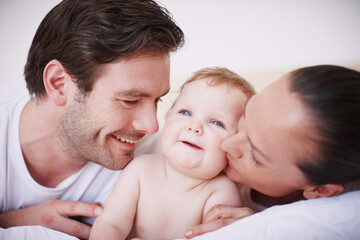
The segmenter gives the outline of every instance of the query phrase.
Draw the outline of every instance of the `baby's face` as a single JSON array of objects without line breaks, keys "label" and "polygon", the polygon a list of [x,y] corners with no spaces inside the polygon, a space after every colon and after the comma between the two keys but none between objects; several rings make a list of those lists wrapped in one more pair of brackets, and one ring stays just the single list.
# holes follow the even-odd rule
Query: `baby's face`
[{"label": "baby's face", "polygon": [[237,129],[237,124],[244,110],[247,99],[241,90],[234,88],[230,89],[226,85],[208,86],[206,79],[202,79],[186,84],[173,108],[169,113],[162,133],[161,142],[164,154],[172,166],[187,175],[201,179],[209,179],[215,177],[223,170],[227,163],[227,159],[225,154],[221,148],[222,141],[236,133]]}]

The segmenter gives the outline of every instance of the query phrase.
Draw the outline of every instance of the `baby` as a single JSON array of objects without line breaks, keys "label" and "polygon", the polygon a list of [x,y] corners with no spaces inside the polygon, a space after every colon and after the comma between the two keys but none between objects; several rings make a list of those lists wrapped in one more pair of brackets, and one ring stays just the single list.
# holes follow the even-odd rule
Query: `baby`
[{"label": "baby", "polygon": [[90,239],[130,239],[135,237],[143,239],[172,239],[183,237],[186,230],[201,223],[206,214],[216,205],[241,206],[241,199],[236,185],[221,172],[227,164],[227,157],[221,149],[221,142],[237,132],[237,124],[244,110],[246,102],[254,93],[252,86],[241,77],[225,68],[207,68],[196,72],[183,85],[179,96],[174,105],[168,114],[161,137],[162,154],[143,155],[133,160],[122,172],[112,192],[106,202],[103,212],[96,220],[92,228]]}]

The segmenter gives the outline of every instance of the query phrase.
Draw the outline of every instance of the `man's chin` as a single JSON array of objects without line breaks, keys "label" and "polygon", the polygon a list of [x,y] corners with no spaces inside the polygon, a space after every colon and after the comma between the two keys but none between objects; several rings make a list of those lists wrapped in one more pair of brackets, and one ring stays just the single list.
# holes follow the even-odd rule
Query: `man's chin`
[{"label": "man's chin", "polygon": [[123,169],[133,160],[134,156],[133,151],[131,154],[123,156],[116,158],[114,158],[110,161],[103,163],[102,165],[107,168],[113,170],[121,170]]}]

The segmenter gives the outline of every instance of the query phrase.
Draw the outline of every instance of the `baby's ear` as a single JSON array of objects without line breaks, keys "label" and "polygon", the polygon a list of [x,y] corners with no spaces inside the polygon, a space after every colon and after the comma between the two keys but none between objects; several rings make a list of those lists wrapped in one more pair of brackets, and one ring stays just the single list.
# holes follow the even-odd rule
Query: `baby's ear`
[{"label": "baby's ear", "polygon": [[309,186],[304,189],[304,193],[303,194],[306,199],[311,199],[323,197],[328,197],[336,195],[341,193],[344,189],[342,185],[336,184],[325,184],[327,185],[317,186]]},{"label": "baby's ear", "polygon": [[51,60],[46,66],[43,73],[43,80],[46,91],[48,96],[56,105],[61,106],[66,104],[66,99],[67,97],[65,89],[66,88],[68,83],[72,81],[71,77],[69,75],[66,71],[65,67],[57,60]]}]

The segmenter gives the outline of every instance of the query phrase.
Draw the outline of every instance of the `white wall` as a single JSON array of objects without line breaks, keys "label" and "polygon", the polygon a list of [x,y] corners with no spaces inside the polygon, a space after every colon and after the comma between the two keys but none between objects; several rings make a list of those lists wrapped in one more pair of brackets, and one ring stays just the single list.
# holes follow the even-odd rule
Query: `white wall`
[{"label": "white wall", "polygon": [[184,49],[173,57],[173,76],[185,76],[203,66],[223,65],[242,73],[277,71],[307,65],[326,63],[339,64],[355,64],[360,63],[360,1],[356,0],[226,0],[222,1],[216,0],[199,0],[191,1],[163,0],[163,2],[173,14],[175,19],[184,31],[187,37],[187,43]]},{"label": "white wall", "polygon": [[[360,66],[360,0],[354,0],[182,0],[159,0],[173,15],[175,20],[185,32],[186,38],[185,47],[172,56],[171,79],[174,90],[194,71],[206,66],[223,66],[232,69],[252,82],[258,91],[269,82],[288,71],[301,66],[317,64],[337,64],[356,68]],[[60,1],[56,0],[0,0],[0,89],[5,85],[19,85],[24,86],[22,75],[29,46],[38,25],[47,12]],[[161,112],[169,105],[159,107]],[[171,94],[166,100],[172,101]]]}]

